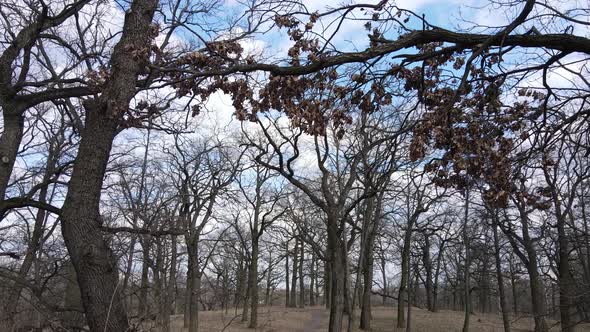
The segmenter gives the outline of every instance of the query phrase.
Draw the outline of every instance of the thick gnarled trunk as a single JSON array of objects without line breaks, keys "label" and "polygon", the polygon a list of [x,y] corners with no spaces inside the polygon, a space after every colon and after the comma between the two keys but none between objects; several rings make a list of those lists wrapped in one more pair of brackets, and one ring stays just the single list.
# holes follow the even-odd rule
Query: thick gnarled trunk
[{"label": "thick gnarled trunk", "polygon": [[94,332],[117,332],[126,331],[129,327],[119,284],[117,263],[112,251],[101,231],[102,222],[99,207],[103,181],[113,142],[116,135],[119,122],[136,92],[137,77],[143,66],[130,50],[142,49],[151,43],[152,33],[150,27],[158,4],[158,0],[135,0],[126,14],[121,38],[115,47],[111,59],[110,76],[107,80],[101,95],[84,103],[86,114],[85,127],[82,132],[78,153],[75,161],[67,195],[63,205],[61,219],[63,237],[76,272],[89,328]]},{"label": "thick gnarled trunk", "polygon": [[108,161],[112,143],[116,133],[116,122],[107,116],[105,110],[93,108],[87,108],[86,127],[83,134],[66,198],[62,210],[62,234],[76,272],[87,319],[91,331],[124,331],[128,329],[127,318],[118,283],[118,269],[114,255],[100,229],[102,223],[99,211],[99,205],[103,179]]}]

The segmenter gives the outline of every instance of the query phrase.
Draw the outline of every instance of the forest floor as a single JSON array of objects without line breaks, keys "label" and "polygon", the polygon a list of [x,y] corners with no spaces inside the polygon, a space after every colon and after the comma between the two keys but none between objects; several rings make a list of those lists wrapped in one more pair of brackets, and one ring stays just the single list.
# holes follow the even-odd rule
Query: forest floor
[{"label": "forest floor", "polygon": [[[259,313],[259,329],[247,329],[247,323],[240,322],[240,316],[234,314],[233,309],[226,313],[222,311],[199,312],[200,323],[199,330],[205,332],[217,332],[221,331],[234,332],[250,332],[254,331],[269,332],[320,332],[327,331],[328,325],[329,312],[323,307],[309,307],[302,309],[275,306],[271,307],[261,307]],[[416,308],[412,308],[412,332],[444,332],[461,331],[463,323],[463,312],[443,310],[435,313]],[[395,328],[395,308],[389,307],[373,307],[372,332],[400,332],[405,330]],[[470,330],[478,332],[504,331],[500,315],[484,314],[473,314],[471,318]],[[512,332],[532,331],[533,325],[532,317],[513,317],[512,322]],[[173,332],[182,332],[182,316],[175,316],[173,320]],[[575,332],[590,332],[590,324],[578,325]],[[554,320],[548,320],[551,331],[559,331],[559,327]],[[348,324],[346,315],[344,327]],[[358,316],[354,324],[358,326]],[[354,331],[358,331],[357,327]]]}]

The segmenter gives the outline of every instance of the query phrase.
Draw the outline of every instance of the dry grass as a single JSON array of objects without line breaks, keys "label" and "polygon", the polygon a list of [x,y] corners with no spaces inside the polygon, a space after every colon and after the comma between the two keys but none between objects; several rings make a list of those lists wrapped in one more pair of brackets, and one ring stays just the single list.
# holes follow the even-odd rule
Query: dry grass
[{"label": "dry grass", "polygon": [[[290,332],[303,331],[302,327],[297,326],[299,323],[304,324],[312,320],[312,313],[311,309],[297,309],[280,307],[276,307],[263,307],[259,308],[258,324],[259,328],[255,330],[247,328],[247,323],[240,322],[240,314],[241,310],[238,310],[238,315],[237,317],[232,309],[227,314],[223,311],[208,311],[199,313],[199,332],[218,332],[224,330],[228,332],[251,331],[278,332]],[[182,332],[183,316],[175,316],[172,325],[172,331]]]},{"label": "dry grass", "polygon": [[[415,308],[412,312],[412,332],[435,332],[462,331],[464,316],[464,312],[443,310],[435,313]],[[470,330],[477,332],[485,332],[504,331],[501,316],[492,314],[473,314],[470,319]],[[390,308],[388,309],[382,307],[374,309],[374,331],[404,331],[395,328],[395,317],[396,313]],[[531,317],[513,317],[511,327],[513,332],[533,331],[534,322]],[[555,321],[549,320],[548,323],[552,327],[551,331],[560,331],[559,327]],[[590,324],[584,326],[580,326],[575,331],[590,331]]]},{"label": "dry grass", "polygon": [[[328,322],[328,311],[321,307],[314,307],[302,309],[287,308],[277,306],[273,307],[261,307],[259,315],[259,328],[255,330],[247,328],[247,323],[240,323],[240,317],[234,315],[234,310],[227,313],[220,311],[200,312],[200,331],[207,332],[218,332],[224,330],[230,332],[250,332],[254,331],[269,332],[318,332],[327,330]],[[435,313],[415,308],[412,312],[412,332],[444,332],[461,331],[463,322],[463,313],[455,311],[442,311]],[[395,329],[395,308],[387,307],[374,307],[372,326],[374,332],[401,332],[405,329]],[[471,330],[477,332],[504,331],[500,316],[476,314],[471,317]],[[513,332],[532,331],[533,323],[532,319],[528,317],[515,317],[512,324]],[[173,331],[182,332],[182,316],[175,316],[173,320]],[[576,332],[590,332],[590,324],[577,326]],[[548,321],[552,331],[559,331],[559,326],[555,325],[555,321]]]}]

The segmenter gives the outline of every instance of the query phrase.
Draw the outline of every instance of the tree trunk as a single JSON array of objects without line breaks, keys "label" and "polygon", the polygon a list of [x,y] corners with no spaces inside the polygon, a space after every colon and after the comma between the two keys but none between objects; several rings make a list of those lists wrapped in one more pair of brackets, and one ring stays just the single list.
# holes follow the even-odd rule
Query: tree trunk
[{"label": "tree trunk", "polygon": [[[535,242],[531,237],[529,233],[529,220],[528,213],[526,209],[526,203],[520,199],[516,204],[518,209],[522,228],[522,237],[521,241],[527,255],[521,251],[512,234],[499,224],[510,241],[514,252],[525,265],[529,276],[529,285],[531,294],[532,308],[535,323],[534,332],[547,332],[549,329],[545,319],[546,313],[545,295],[544,286],[539,271],[537,252]],[[514,294],[516,290],[514,279],[514,271],[511,264],[512,284],[513,290],[514,306],[516,311],[518,297]]]},{"label": "tree trunk", "polygon": [[236,290],[234,298],[234,305],[236,316],[237,314],[238,306],[241,304],[244,297],[243,294],[245,285],[246,277],[245,269],[244,264],[245,266],[245,261],[243,251],[240,251],[239,256],[239,264],[237,275],[237,283]]},{"label": "tree trunk", "polygon": [[0,202],[4,199],[16,159],[19,147],[23,138],[24,124],[24,120],[23,111],[17,108],[7,107],[7,105],[3,105],[3,120],[4,130],[0,136]]},{"label": "tree trunk", "polygon": [[288,241],[286,245],[285,264],[285,275],[286,279],[285,281],[286,287],[285,302],[285,306],[288,307],[290,306],[290,288],[289,283],[290,285],[289,271],[290,267],[289,262],[289,254]]},{"label": "tree trunk", "polygon": [[544,286],[538,268],[537,253],[531,238],[530,238],[528,230],[528,220],[522,220],[523,228],[523,233],[524,245],[528,258],[527,271],[529,275],[529,282],[531,293],[532,302],[535,325],[534,332],[547,332],[549,329],[545,320],[546,312],[545,295]]},{"label": "tree trunk", "polygon": [[386,269],[386,262],[384,254],[381,258],[381,268],[383,287],[382,305],[385,306],[387,303],[388,289],[388,285]]},{"label": "tree trunk", "polygon": [[533,308],[533,312],[535,323],[535,332],[548,332],[548,327],[545,320],[546,311],[545,300],[544,287],[543,282],[539,273],[537,265],[536,253],[533,252],[529,263],[530,267],[528,267],[530,280],[530,285]]},{"label": "tree trunk", "polygon": [[574,323],[572,323],[571,315],[572,299],[573,297],[572,286],[574,286],[574,281],[571,276],[569,260],[569,243],[565,229],[565,220],[558,220],[557,224],[558,234],[558,254],[559,258],[558,265],[559,276],[558,274],[559,294],[559,302],[561,325],[561,330],[564,332],[572,332],[574,327]]},{"label": "tree trunk", "polygon": [[479,290],[478,294],[479,306],[480,312],[484,313],[488,313],[489,291],[489,255],[485,255],[481,258],[482,262],[481,263],[482,267],[480,273],[479,284],[478,286]]},{"label": "tree trunk", "polygon": [[423,261],[425,272],[425,281],[424,286],[425,286],[427,309],[433,313],[435,310],[433,302],[434,298],[433,294],[432,275],[432,263],[430,255],[430,236],[427,234],[425,234],[424,237],[425,244],[423,250]]},{"label": "tree trunk", "polygon": [[165,317],[169,317],[169,312],[166,308],[166,291],[164,283],[165,267],[162,238],[156,239],[156,256],[155,263],[152,268],[154,283],[154,295],[157,310],[155,314],[156,326],[157,331],[166,332],[169,330],[169,325],[166,325],[167,321]]},{"label": "tree trunk", "polygon": [[469,188],[465,192],[465,209],[464,214],[463,237],[463,244],[465,251],[464,274],[464,317],[463,332],[468,332],[469,329],[471,310],[470,267],[471,263],[469,236],[468,230],[469,212]]},{"label": "tree trunk", "polygon": [[555,309],[557,306],[556,296],[555,283],[553,282],[550,283],[551,301],[551,316],[555,316]]},{"label": "tree trunk", "polygon": [[258,267],[259,245],[257,235],[252,235],[252,259],[250,264],[249,275],[250,303],[251,303],[250,316],[250,321],[249,328],[257,328],[258,298]]},{"label": "tree trunk", "polygon": [[411,330],[412,311],[412,307],[411,294],[413,289],[412,284],[412,279],[408,271],[408,276],[407,293],[406,291],[407,296],[406,301],[407,299],[407,315],[406,328],[405,332],[410,332]]},{"label": "tree trunk", "polygon": [[[250,282],[248,273],[245,273],[245,284],[246,286],[244,290],[243,299],[243,307],[241,319],[241,322],[246,322],[248,319],[249,308],[250,292]],[[248,265],[248,269],[249,271],[249,267]]]},{"label": "tree trunk", "polygon": [[438,251],[437,260],[436,264],[437,264],[434,276],[433,291],[432,311],[434,312],[438,311],[438,304],[439,282],[439,278],[441,270],[441,264],[444,257],[444,251],[445,247],[443,242],[440,246]]},{"label": "tree trunk", "polygon": [[199,263],[199,250],[198,246],[199,240],[198,236],[194,236],[187,241],[188,260],[187,279],[187,292],[186,294],[187,298],[185,310],[185,325],[188,320],[188,332],[197,332],[199,324],[199,301],[200,291],[201,273]]},{"label": "tree trunk", "polygon": [[314,305],[315,307],[315,296],[314,291],[316,274],[315,267],[315,256],[313,251],[312,249],[312,253],[310,265],[310,279],[309,300],[309,305],[313,307]]},{"label": "tree trunk", "polygon": [[63,237],[65,242],[77,275],[88,324],[91,331],[124,331],[128,329],[127,317],[118,285],[118,270],[116,260],[100,229],[102,223],[99,211],[99,207],[102,183],[112,144],[116,131],[116,123],[106,115],[107,110],[102,110],[95,107],[87,107],[86,127],[83,132],[78,153],[69,185],[61,216]]},{"label": "tree trunk", "polygon": [[75,270],[71,262],[66,262],[66,285],[64,295],[64,303],[65,307],[79,310],[81,311],[65,311],[63,317],[67,326],[76,332],[76,328],[81,329],[85,325],[84,316],[81,312],[83,308],[79,286],[76,280],[77,279]]},{"label": "tree trunk", "polygon": [[407,228],[404,235],[404,239],[401,259],[402,259],[400,287],[398,292],[397,323],[397,328],[402,328],[406,327],[405,316],[405,303],[407,296],[407,288],[409,272],[410,247],[411,243],[412,231],[414,221],[411,217],[408,221]]},{"label": "tree trunk", "polygon": [[299,290],[300,288],[299,297],[299,308],[304,308],[305,302],[305,294],[304,279],[303,275],[304,253],[304,244],[302,240],[300,243],[300,249],[299,276]]},{"label": "tree trunk", "polygon": [[149,253],[149,245],[148,240],[144,237],[141,242],[143,252],[142,255],[142,271],[140,283],[139,298],[138,314],[141,319],[145,318],[149,313],[148,295],[149,285]]},{"label": "tree trunk", "polygon": [[224,267],[223,276],[223,300],[225,312],[226,316],[228,313],[229,308],[230,288],[230,281],[227,267]]},{"label": "tree trunk", "polygon": [[[375,229],[379,220],[381,207],[379,203],[375,208],[375,198],[371,198],[367,201],[366,210],[363,217],[363,227],[361,241],[361,254],[363,258],[359,263],[359,269],[362,271],[363,285],[360,302],[361,306],[361,314],[359,327],[364,330],[370,330],[372,317],[371,310],[371,292],[373,281],[374,245]],[[357,273],[357,278],[361,278],[360,277]]]},{"label": "tree trunk", "polygon": [[320,294],[320,290],[319,273],[319,261],[316,261],[315,269],[316,273],[315,278],[315,301],[316,305],[319,305],[320,303],[320,297],[319,299]]},{"label": "tree trunk", "polygon": [[345,293],[346,273],[345,268],[346,264],[345,259],[346,252],[345,243],[343,243],[339,235],[337,221],[335,214],[330,213],[328,216],[328,250],[330,254],[330,261],[331,265],[330,270],[331,287],[330,294],[330,315],[328,332],[342,332],[342,323],[345,306],[344,300],[346,295]]},{"label": "tree trunk", "polygon": [[177,276],[177,236],[172,234],[171,241],[171,252],[170,269],[167,288],[166,297],[166,305],[168,314],[167,318],[169,327],[170,323],[170,315],[175,314],[175,300]]},{"label": "tree trunk", "polygon": [[324,290],[323,299],[326,309],[329,309],[331,305],[331,300],[332,278],[332,274],[331,269],[332,261],[331,263],[330,253],[326,253],[328,254],[324,257],[328,257],[328,261],[324,261],[324,284],[323,286]]},{"label": "tree trunk", "polygon": [[515,316],[518,314],[518,301],[516,285],[516,271],[514,270],[514,266],[511,258],[509,263],[510,273],[510,280],[512,293],[512,297],[513,303],[512,302],[513,308],[513,312]]},{"label": "tree trunk", "polygon": [[[371,330],[371,322],[372,318],[371,307],[371,292],[373,280],[373,256],[370,252],[366,256],[365,268],[363,270],[363,283],[362,300],[362,304],[360,322],[360,328],[364,330]],[[367,248],[370,250],[372,248]]]},{"label": "tree trunk", "polygon": [[270,307],[271,303],[271,297],[272,277],[272,255],[273,254],[269,253],[269,264],[267,272],[267,279],[265,295],[265,305]]},{"label": "tree trunk", "polygon": [[[147,129],[147,139],[145,147],[145,151],[143,157],[143,161],[141,166],[140,185],[138,190],[136,203],[131,202],[132,206],[132,220],[131,222],[133,227],[138,227],[137,223],[139,219],[140,210],[143,206],[142,201],[144,189],[147,166],[148,161],[151,132],[150,128]],[[121,294],[126,297],[126,293],[128,285],[129,279],[132,273],[133,261],[134,259],[135,245],[138,238],[132,233],[130,243],[127,264],[124,276]],[[147,286],[147,267],[144,263],[142,274],[142,285]],[[143,304],[145,307],[147,301],[147,293],[144,293],[146,296],[142,298],[144,300]],[[144,262],[147,262],[147,253],[144,253]],[[128,309],[131,308],[130,303]],[[144,240],[145,242],[145,235]]]},{"label": "tree trunk", "polygon": [[453,286],[453,310],[456,310],[457,308],[457,286],[455,286],[457,285]]},{"label": "tree trunk", "polygon": [[[352,290],[350,284],[351,280],[349,264],[348,253],[347,249],[344,249],[342,256],[344,261],[344,294],[344,314],[349,315],[349,319],[354,319],[353,312],[353,305],[352,301],[355,294],[353,288]],[[342,240],[343,248],[346,248],[346,241]]]},{"label": "tree trunk", "polygon": [[297,286],[298,262],[299,262],[298,257],[298,250],[299,242],[300,241],[296,240],[295,249],[294,247],[293,254],[293,266],[292,273],[291,288],[290,301],[289,306],[293,308],[297,307],[297,303],[296,290]]},{"label": "tree trunk", "polygon": [[509,310],[506,301],[505,291],[504,284],[504,280],[502,272],[501,259],[501,251],[500,246],[497,226],[498,218],[496,212],[493,218],[494,222],[492,226],[493,230],[494,244],[495,264],[496,268],[496,272],[500,301],[500,305],[502,313],[502,317],[504,329],[505,332],[510,332],[510,320],[508,314]]},{"label": "tree trunk", "polygon": [[85,127],[81,134],[81,138],[61,216],[63,238],[76,271],[89,329],[94,332],[118,332],[128,330],[129,326],[118,282],[118,270],[116,260],[110,247],[102,235],[101,229],[102,223],[99,208],[102,185],[113,141],[120,120],[129,106],[129,102],[136,92],[137,77],[143,66],[130,50],[144,48],[151,43],[151,26],[154,13],[158,4],[158,0],[135,0],[126,14],[121,37],[114,49],[111,59],[110,76],[107,80],[102,94],[98,97],[84,102],[86,113]]},{"label": "tree trunk", "polygon": [[[121,291],[124,297],[127,298],[128,294],[127,292],[129,287],[129,280],[132,274],[134,250],[137,241],[135,236],[132,236],[127,254],[127,262],[123,278],[122,287]],[[131,310],[131,303],[126,303],[127,312]]]}]

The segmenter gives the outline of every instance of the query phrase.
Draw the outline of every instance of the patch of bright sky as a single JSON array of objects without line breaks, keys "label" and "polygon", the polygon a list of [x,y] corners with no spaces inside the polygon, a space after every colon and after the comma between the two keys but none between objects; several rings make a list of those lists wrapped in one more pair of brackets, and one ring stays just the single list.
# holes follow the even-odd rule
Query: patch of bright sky
[{"label": "patch of bright sky", "polygon": [[[400,7],[420,13],[424,13],[426,18],[434,24],[440,26],[449,26],[456,22],[459,16],[459,10],[465,2],[456,0],[445,1],[435,0],[402,0],[395,3]],[[262,55],[263,58],[279,60],[284,58],[292,43],[286,33],[286,29],[274,29],[266,33],[258,35],[241,43],[247,54],[253,54]],[[368,32],[364,27],[364,21],[347,21],[342,27],[335,39],[335,43],[339,49],[350,50],[359,50],[368,46]],[[212,96],[207,103],[208,108],[218,114],[220,122],[225,123],[233,113],[233,108],[229,97],[219,93]],[[350,1],[332,0],[322,1],[308,0],[303,2],[309,12],[320,11],[351,3]],[[225,4],[230,7],[237,6],[234,2],[230,1]],[[374,0],[368,0],[361,3],[379,3]],[[207,121],[216,120],[209,117]],[[468,7],[468,11],[473,10]]]},{"label": "patch of bright sky", "polygon": [[[398,7],[415,11],[418,15],[424,14],[427,20],[432,24],[450,29],[471,27],[475,23],[490,26],[501,26],[514,17],[519,11],[521,6],[516,6],[509,8],[490,6],[488,1],[474,0],[467,1],[451,0],[447,1],[435,0],[404,0],[395,2]],[[246,54],[260,55],[267,61],[273,59],[277,60],[284,59],[287,51],[291,47],[292,43],[286,35],[286,29],[274,29],[262,34],[258,34],[241,42]],[[363,50],[368,44],[368,32],[363,26],[366,21],[346,21],[334,40],[335,46],[340,50]],[[199,126],[203,126],[225,124],[232,119],[233,111],[230,97],[217,92],[207,102],[207,109],[215,113],[198,117]],[[320,11],[351,3],[351,1],[332,0],[322,1],[311,0],[303,2],[308,12]],[[173,36],[174,44],[193,43],[194,35],[185,31],[180,31]],[[234,1],[227,1],[223,8],[227,10],[228,15],[236,15],[242,7]],[[117,16],[122,16],[122,11],[118,8],[114,8],[113,11],[120,11]],[[362,3],[376,3],[379,1],[369,0]],[[409,24],[418,24],[416,19]],[[561,73],[562,78],[569,73]],[[239,27],[233,32],[240,32]],[[326,22],[318,22],[317,26]],[[163,38],[159,35],[158,42]],[[564,81],[569,81],[565,77]]]},{"label": "patch of bright sky", "polygon": [[[440,0],[404,0],[393,2],[399,7],[413,11],[419,14],[424,14],[427,20],[431,21],[434,25],[446,26],[456,21],[456,13],[461,4],[466,2],[457,0],[442,1]],[[357,50],[361,50],[367,47],[369,43],[368,34],[370,33],[364,28],[365,20],[347,20],[342,25],[333,41],[334,45],[340,50],[345,50],[350,51]],[[259,37],[262,40],[272,49],[272,53],[276,56],[284,56],[292,44],[286,34],[286,28],[279,31],[274,30]],[[379,2],[374,0],[364,1],[352,1],[330,0],[324,1],[308,0],[303,2],[308,12],[312,13],[316,11],[320,12],[344,5],[355,3],[360,3],[375,4]],[[336,24],[332,22],[334,17],[317,22],[314,31],[325,28],[324,37],[328,37],[334,30]],[[351,17],[364,18],[370,18],[373,13],[355,11]]]}]

